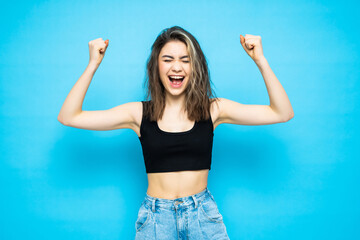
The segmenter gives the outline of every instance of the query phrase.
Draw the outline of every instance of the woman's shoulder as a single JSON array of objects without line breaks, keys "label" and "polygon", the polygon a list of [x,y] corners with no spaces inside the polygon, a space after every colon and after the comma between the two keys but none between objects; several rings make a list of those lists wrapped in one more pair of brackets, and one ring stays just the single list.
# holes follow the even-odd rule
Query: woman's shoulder
[{"label": "woman's shoulder", "polygon": [[142,103],[147,101],[135,101],[128,103],[132,106],[128,109],[131,109],[131,114],[133,118],[133,124],[131,128],[132,129],[135,131],[138,136],[140,136],[140,128],[143,116],[143,111],[144,103]]},{"label": "woman's shoulder", "polygon": [[218,125],[220,114],[220,108],[219,103],[221,102],[221,98],[210,98],[210,113],[212,121],[214,125],[214,130]]},{"label": "woman's shoulder", "polygon": [[129,106],[129,108],[128,108],[131,113],[133,120],[136,126],[140,126],[143,113],[143,101],[136,101],[127,103]]}]

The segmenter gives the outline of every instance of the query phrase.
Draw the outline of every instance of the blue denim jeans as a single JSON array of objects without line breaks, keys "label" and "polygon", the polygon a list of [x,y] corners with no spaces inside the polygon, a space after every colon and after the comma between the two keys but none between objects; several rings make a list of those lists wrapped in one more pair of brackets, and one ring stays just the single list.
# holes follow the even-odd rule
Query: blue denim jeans
[{"label": "blue denim jeans", "polygon": [[140,207],[135,225],[136,235],[135,240],[202,240],[214,239],[219,240],[228,240],[229,238],[223,221],[223,217],[219,211],[213,196],[210,192],[208,188],[196,194],[171,200],[171,199],[154,198],[146,193],[145,199]]}]

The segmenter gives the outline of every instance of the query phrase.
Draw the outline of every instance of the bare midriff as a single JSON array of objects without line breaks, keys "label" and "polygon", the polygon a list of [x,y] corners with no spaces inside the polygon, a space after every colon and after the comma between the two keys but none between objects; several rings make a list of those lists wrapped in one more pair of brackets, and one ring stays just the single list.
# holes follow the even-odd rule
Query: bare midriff
[{"label": "bare midriff", "polygon": [[200,192],[206,189],[207,185],[207,181],[209,169],[202,170],[197,170],[172,172],[156,173],[148,173],[148,184],[147,195],[158,198],[170,199],[172,200],[178,198],[189,196]]}]

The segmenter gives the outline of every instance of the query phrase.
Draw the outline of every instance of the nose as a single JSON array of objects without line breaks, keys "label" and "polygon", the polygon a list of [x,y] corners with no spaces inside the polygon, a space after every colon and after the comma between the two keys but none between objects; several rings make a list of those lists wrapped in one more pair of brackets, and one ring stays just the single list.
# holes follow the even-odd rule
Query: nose
[{"label": "nose", "polygon": [[176,72],[180,72],[182,70],[181,65],[177,62],[175,62],[172,67],[172,71]]}]

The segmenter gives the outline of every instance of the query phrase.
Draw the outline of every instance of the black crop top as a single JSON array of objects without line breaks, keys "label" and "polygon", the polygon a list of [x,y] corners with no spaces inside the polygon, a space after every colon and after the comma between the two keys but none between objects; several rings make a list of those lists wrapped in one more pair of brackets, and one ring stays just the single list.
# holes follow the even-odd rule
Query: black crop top
[{"label": "black crop top", "polygon": [[203,120],[195,123],[192,129],[182,132],[166,132],[160,129],[156,121],[151,121],[146,117],[144,115],[144,110],[148,105],[149,101],[142,101],[143,105],[143,112],[142,121],[140,127],[140,135],[139,139],[141,143],[144,159],[146,169],[146,173],[165,172],[192,170],[211,169],[211,164],[213,140],[213,125],[211,117],[207,120]]}]

